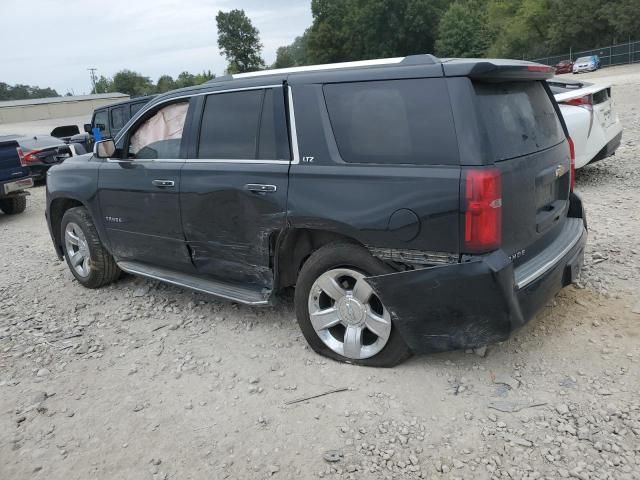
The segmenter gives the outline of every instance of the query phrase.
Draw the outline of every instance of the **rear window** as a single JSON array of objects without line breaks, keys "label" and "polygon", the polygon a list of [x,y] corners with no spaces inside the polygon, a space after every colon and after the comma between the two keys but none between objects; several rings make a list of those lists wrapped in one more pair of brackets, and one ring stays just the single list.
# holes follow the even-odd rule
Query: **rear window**
[{"label": "rear window", "polygon": [[458,164],[457,145],[448,93],[443,79],[409,79],[402,80],[359,82],[338,84],[328,84],[323,87],[333,133],[342,159],[350,163],[397,164]]},{"label": "rear window", "polygon": [[530,154],[553,146],[563,141],[565,137],[562,127],[551,100],[541,82],[506,82],[504,83],[478,83],[474,84],[475,89],[479,102],[480,113],[484,121],[486,132],[491,142],[497,160],[504,160]]}]

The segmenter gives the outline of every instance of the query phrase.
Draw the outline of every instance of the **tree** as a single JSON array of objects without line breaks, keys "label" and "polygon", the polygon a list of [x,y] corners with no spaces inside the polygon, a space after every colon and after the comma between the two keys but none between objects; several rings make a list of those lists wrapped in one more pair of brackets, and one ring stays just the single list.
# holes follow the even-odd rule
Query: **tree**
[{"label": "tree", "polygon": [[101,75],[99,79],[96,82],[95,87],[92,93],[97,94],[101,94],[113,92],[113,82],[109,79]]},{"label": "tree", "polygon": [[0,101],[9,100],[34,99],[39,98],[56,97],[60,96],[54,89],[48,88],[43,88],[21,84],[17,84],[13,86],[7,84],[3,82],[0,82]]},{"label": "tree", "polygon": [[227,72],[232,74],[259,70],[264,68],[264,61],[261,56],[262,45],[259,38],[259,32],[252,24],[250,19],[246,15],[244,11],[236,9],[228,12],[219,11],[216,17],[218,32],[218,45],[221,52],[224,55],[228,62]]},{"label": "tree", "polygon": [[112,81],[112,91],[128,94],[132,97],[147,95],[154,92],[155,88],[149,77],[144,76],[136,72],[127,69],[123,69],[115,74]]},{"label": "tree", "polygon": [[440,20],[438,32],[438,38],[435,44],[435,50],[438,55],[449,57],[483,57],[490,43],[489,34],[485,26],[487,22],[486,15],[486,2],[479,0],[455,0]]},{"label": "tree", "polygon": [[159,93],[164,93],[171,90],[175,89],[175,83],[173,79],[170,75],[163,75],[157,79],[156,92]]},{"label": "tree", "polygon": [[272,68],[283,68],[306,65],[309,63],[307,50],[308,46],[309,30],[308,30],[301,36],[296,37],[290,45],[279,47],[276,54],[276,60]]}]

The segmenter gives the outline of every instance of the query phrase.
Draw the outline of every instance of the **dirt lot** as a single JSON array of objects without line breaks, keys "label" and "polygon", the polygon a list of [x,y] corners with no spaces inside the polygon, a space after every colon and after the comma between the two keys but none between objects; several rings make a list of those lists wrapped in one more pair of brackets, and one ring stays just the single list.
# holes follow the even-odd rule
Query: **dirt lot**
[{"label": "dirt lot", "polygon": [[[0,479],[114,479],[323,478],[336,479],[420,478],[467,479],[512,478],[640,479],[640,241],[640,158],[640,66],[598,72],[591,76],[613,81],[617,110],[626,128],[619,155],[579,171],[577,187],[589,210],[590,239],[581,284],[564,290],[535,319],[506,343],[489,346],[485,356],[462,352],[416,357],[396,368],[384,370],[353,367],[325,360],[308,349],[297,327],[290,301],[269,309],[252,309],[131,276],[99,292],[82,289],[63,264],[55,258],[44,220],[44,187],[34,189],[26,214],[0,218]],[[343,387],[349,390],[290,405],[286,401]]]}]

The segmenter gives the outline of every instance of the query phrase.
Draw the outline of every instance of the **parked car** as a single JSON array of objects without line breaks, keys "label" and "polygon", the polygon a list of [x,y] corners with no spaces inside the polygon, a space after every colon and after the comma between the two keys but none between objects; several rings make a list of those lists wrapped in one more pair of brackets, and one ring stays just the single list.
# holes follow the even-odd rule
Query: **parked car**
[{"label": "parked car", "polygon": [[548,81],[551,89],[559,106],[575,146],[576,169],[581,168],[586,165],[612,156],[620,145],[623,132],[623,127],[614,109],[611,85],[603,83],[596,84],[585,82],[568,81],[557,77]]},{"label": "parked car", "polygon": [[26,197],[28,194],[25,190],[34,186],[34,182],[30,175],[29,170],[19,154],[19,145],[17,141],[4,137],[0,137],[0,210],[5,214],[11,215],[21,213],[26,209]]},{"label": "parked car", "polygon": [[595,55],[581,57],[576,60],[573,65],[573,74],[585,72],[589,72],[594,71],[600,68],[600,61],[599,56]]},{"label": "parked car", "polygon": [[573,68],[573,62],[570,60],[563,60],[554,66],[557,75],[558,74],[571,73]]},{"label": "parked car", "polygon": [[45,179],[47,170],[53,166],[62,162],[76,153],[74,145],[68,144],[58,138],[45,135],[26,136],[22,135],[8,135],[0,137],[0,141],[7,140],[11,140],[17,142],[20,149],[19,152],[22,164],[28,167],[31,176],[36,181]]},{"label": "parked car", "polygon": [[91,123],[83,125],[85,132],[95,137],[95,129],[99,131],[100,139],[114,138],[128,121],[133,116],[145,105],[152,99],[155,98],[155,94],[136,98],[126,101],[98,108],[94,110]]},{"label": "parked car", "polygon": [[573,192],[571,142],[555,101],[544,81],[554,75],[551,66],[508,60],[438,59],[428,54],[403,58],[248,73],[164,94],[143,107],[114,139],[97,142],[94,154],[72,158],[49,171],[46,215],[55,250],[81,285],[96,289],[117,280],[121,270],[251,305],[268,305],[284,288],[295,287],[295,313],[304,336],[315,351],[341,361],[365,365],[392,366],[411,354],[481,346],[508,338],[510,332],[524,324],[563,287],[573,282],[581,268],[587,234],[581,199]]}]

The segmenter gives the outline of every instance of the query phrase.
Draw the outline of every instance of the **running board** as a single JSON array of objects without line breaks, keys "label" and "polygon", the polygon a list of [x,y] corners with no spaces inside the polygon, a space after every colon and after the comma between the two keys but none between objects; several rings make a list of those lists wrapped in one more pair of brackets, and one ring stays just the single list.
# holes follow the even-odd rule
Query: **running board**
[{"label": "running board", "polygon": [[122,270],[128,273],[162,281],[174,285],[213,295],[228,300],[249,305],[259,306],[259,305],[269,305],[269,292],[264,289],[253,289],[231,285],[226,283],[220,282],[170,270],[165,268],[152,266],[136,262],[125,261],[117,262],[118,267]]}]

